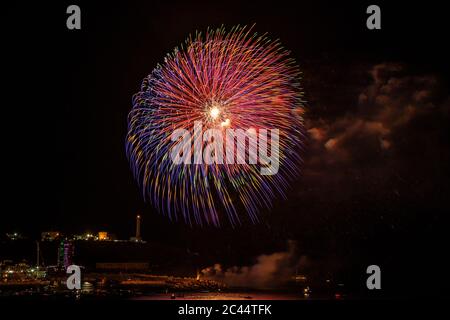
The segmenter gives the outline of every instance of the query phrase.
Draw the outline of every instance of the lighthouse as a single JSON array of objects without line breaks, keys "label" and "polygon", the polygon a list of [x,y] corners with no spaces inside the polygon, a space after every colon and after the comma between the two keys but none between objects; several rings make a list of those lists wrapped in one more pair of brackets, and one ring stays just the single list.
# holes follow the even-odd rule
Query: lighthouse
[{"label": "lighthouse", "polygon": [[141,216],[138,214],[136,217],[136,236],[135,234],[136,241],[140,241],[142,240],[141,237],[141,225],[140,227],[141,221]]}]

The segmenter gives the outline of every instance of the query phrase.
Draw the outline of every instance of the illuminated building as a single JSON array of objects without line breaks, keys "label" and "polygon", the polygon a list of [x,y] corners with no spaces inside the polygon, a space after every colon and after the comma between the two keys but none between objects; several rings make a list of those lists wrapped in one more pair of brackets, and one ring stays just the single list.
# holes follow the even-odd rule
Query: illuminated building
[{"label": "illuminated building", "polygon": [[74,248],[73,242],[65,240],[62,240],[58,249],[58,266],[62,268],[67,269],[68,266],[73,264]]},{"label": "illuminated building", "polygon": [[98,232],[98,240],[101,241],[109,240],[108,233],[104,231],[100,231],[102,232]]},{"label": "illuminated building", "polygon": [[61,233],[57,231],[48,231],[46,232],[42,232],[41,235],[41,241],[52,241],[57,240],[60,236]]},{"label": "illuminated building", "polygon": [[141,217],[142,216],[138,215],[136,217],[136,233],[135,237],[131,237],[129,241],[142,242],[141,233]]},{"label": "illuminated building", "polygon": [[141,218],[140,215],[137,215],[136,220],[136,240],[139,241],[141,240],[141,230],[140,226],[141,222]]},{"label": "illuminated building", "polygon": [[79,235],[74,235],[73,238],[75,240],[98,240],[98,236],[94,235],[93,233],[87,232],[87,233]]}]

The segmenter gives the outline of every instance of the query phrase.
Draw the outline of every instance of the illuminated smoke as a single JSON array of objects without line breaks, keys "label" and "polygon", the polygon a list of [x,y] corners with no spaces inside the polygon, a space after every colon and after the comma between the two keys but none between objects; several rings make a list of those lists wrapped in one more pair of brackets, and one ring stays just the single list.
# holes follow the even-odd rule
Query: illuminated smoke
[{"label": "illuminated smoke", "polygon": [[221,264],[216,264],[201,271],[202,278],[223,282],[230,287],[239,287],[265,289],[266,288],[274,288],[282,286],[289,282],[295,274],[296,270],[306,264],[306,257],[297,255],[296,245],[294,241],[289,241],[287,250],[270,254],[266,254],[258,256],[254,265],[250,266],[235,266],[228,268],[223,268]]}]

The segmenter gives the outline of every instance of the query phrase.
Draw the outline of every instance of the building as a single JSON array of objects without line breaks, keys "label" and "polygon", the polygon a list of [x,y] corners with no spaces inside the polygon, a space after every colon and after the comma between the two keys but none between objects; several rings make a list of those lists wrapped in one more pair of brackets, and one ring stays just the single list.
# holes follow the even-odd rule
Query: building
[{"label": "building", "polygon": [[103,231],[99,231],[101,232],[98,232],[98,240],[101,241],[105,241],[110,240],[108,234],[108,232]]},{"label": "building", "polygon": [[149,270],[150,266],[149,263],[145,262],[107,262],[101,263],[97,262],[95,267],[97,270],[120,271],[145,271]]},{"label": "building", "polygon": [[58,239],[60,237],[61,233],[58,231],[46,231],[41,233],[41,241],[54,241]]},{"label": "building", "polygon": [[74,245],[72,241],[62,240],[60,243],[58,250],[58,259],[57,263],[58,267],[62,268],[67,269],[67,267],[73,264],[74,250]]}]

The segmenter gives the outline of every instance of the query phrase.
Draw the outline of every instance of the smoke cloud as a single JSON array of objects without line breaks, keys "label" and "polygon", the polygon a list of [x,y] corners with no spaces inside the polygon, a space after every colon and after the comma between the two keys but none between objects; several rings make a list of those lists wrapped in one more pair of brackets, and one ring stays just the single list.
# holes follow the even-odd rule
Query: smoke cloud
[{"label": "smoke cloud", "polygon": [[261,255],[256,258],[256,263],[251,266],[234,266],[229,268],[225,268],[220,264],[216,264],[201,271],[201,275],[203,278],[222,282],[231,287],[240,287],[264,289],[265,288],[274,288],[279,287],[287,283],[295,273],[296,269],[306,264],[306,257],[297,255],[296,244],[294,241],[289,241],[287,250],[285,251]]}]

